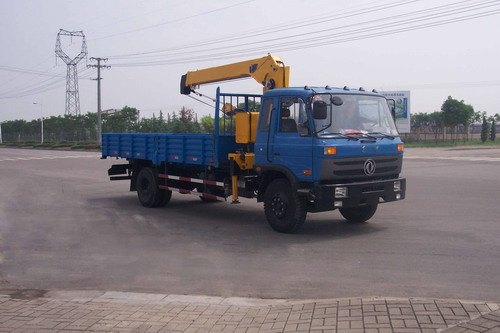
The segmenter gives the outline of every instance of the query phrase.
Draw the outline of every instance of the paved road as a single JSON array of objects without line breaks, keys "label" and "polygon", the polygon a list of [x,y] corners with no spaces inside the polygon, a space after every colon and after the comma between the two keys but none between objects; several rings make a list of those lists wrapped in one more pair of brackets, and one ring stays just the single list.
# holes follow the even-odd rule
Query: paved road
[{"label": "paved road", "polygon": [[226,203],[205,204],[195,197],[175,194],[168,207],[148,210],[139,205],[135,193],[129,193],[127,182],[108,182],[106,170],[115,160],[99,160],[96,153],[0,149],[0,249],[2,261],[0,268],[1,288],[91,289],[223,296],[248,296],[268,298],[328,298],[368,296],[472,299],[500,301],[500,210],[498,190],[500,186],[500,149],[470,150],[408,149],[403,172],[408,179],[407,199],[401,202],[382,205],[374,218],[365,225],[348,225],[337,212],[310,214],[301,233],[294,235],[275,234],[266,224],[261,204],[245,199],[239,206]]}]

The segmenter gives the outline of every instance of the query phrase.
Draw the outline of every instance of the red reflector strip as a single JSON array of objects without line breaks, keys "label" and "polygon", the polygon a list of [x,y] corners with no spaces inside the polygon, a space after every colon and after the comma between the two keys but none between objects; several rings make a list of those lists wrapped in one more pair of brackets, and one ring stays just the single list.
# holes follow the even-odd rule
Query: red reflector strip
[{"label": "red reflector strip", "polygon": [[124,155],[129,155],[129,152],[124,152]]},{"label": "red reflector strip", "polygon": [[204,193],[203,192],[201,196],[206,198],[218,200],[219,197],[218,197],[215,195]]},{"label": "red reflector strip", "polygon": [[189,160],[192,161],[197,161],[198,159],[194,157],[190,157]]},{"label": "red reflector strip", "polygon": [[176,160],[180,159],[179,158],[178,156],[171,156],[171,159]]},{"label": "red reflector strip", "polygon": [[141,153],[137,153],[137,156],[142,157],[144,155]]}]

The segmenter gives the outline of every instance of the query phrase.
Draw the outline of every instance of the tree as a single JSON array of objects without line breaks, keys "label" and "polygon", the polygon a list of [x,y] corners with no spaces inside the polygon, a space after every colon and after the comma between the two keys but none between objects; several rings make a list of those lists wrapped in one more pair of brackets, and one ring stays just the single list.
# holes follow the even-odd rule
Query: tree
[{"label": "tree", "polygon": [[182,107],[178,115],[174,112],[168,126],[169,132],[174,133],[201,133],[201,127],[197,120],[197,115],[193,110]]},{"label": "tree", "polygon": [[430,125],[435,137],[435,140],[437,143],[440,130],[444,128],[444,123],[443,116],[442,112],[441,112],[436,111],[430,114],[429,115],[430,121]]},{"label": "tree", "polygon": [[481,140],[483,143],[487,141],[488,137],[488,125],[487,121],[486,116],[483,116],[482,128],[481,133]]},{"label": "tree", "polygon": [[476,124],[482,123],[482,120],[485,115],[486,117],[486,112],[484,111],[478,111],[474,113],[472,120],[473,123]]},{"label": "tree", "polygon": [[415,137],[416,141],[420,141],[420,135],[422,130],[425,130],[425,128],[429,128],[433,123],[432,117],[430,114],[426,113],[417,113],[412,115],[411,120],[411,132],[415,134]]},{"label": "tree", "polygon": [[[253,112],[259,112],[260,108],[260,102],[255,101],[255,99],[249,99],[248,102],[248,111]],[[238,104],[238,109],[246,111],[245,108],[245,104],[244,102]]]},{"label": "tree", "polygon": [[443,113],[443,118],[445,126],[449,126],[453,129],[453,133],[455,133],[456,127],[458,125],[462,125],[466,128],[468,134],[468,128],[474,116],[474,110],[472,106],[465,104],[463,100],[459,101],[449,96],[447,100],[443,104],[441,109]]},{"label": "tree", "polygon": [[210,116],[205,116],[201,118],[201,125],[204,133],[214,133],[214,127],[215,125],[214,118],[213,118],[209,115]]},{"label": "tree", "polygon": [[135,108],[126,106],[121,109],[121,111],[113,114],[109,114],[103,113],[102,118],[103,125],[102,123],[103,132],[121,133],[128,132],[135,132],[139,111]]},{"label": "tree", "polygon": [[490,138],[491,141],[495,141],[496,139],[496,123],[494,117],[491,121]]}]

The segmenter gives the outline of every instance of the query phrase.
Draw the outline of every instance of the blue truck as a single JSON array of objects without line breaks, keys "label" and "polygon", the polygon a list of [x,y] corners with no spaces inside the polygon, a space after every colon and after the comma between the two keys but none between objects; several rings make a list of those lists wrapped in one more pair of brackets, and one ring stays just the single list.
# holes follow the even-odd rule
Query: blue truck
[{"label": "blue truck", "polygon": [[374,90],[307,86],[303,87],[288,87],[288,69],[280,58],[269,55],[263,58],[186,73],[181,79],[181,94],[197,93],[195,88],[201,84],[243,77],[253,77],[264,86],[264,95],[224,93],[217,88],[215,100],[214,132],[209,134],[129,133],[102,133],[102,158],[113,157],[126,159],[129,163],[115,164],[107,171],[112,180],[130,180],[130,191],[137,191],[140,203],[148,208],[164,206],[170,201],[173,192],[196,195],[206,202],[226,201],[229,197],[232,203],[239,203],[239,197],[252,198],[264,203],[264,212],[269,225],[278,232],[296,233],[305,222],[307,213],[338,210],[348,222],[365,222],[373,216],[380,203],[404,200],[407,181],[400,176],[402,167],[403,145],[394,122],[394,110],[386,98]]}]

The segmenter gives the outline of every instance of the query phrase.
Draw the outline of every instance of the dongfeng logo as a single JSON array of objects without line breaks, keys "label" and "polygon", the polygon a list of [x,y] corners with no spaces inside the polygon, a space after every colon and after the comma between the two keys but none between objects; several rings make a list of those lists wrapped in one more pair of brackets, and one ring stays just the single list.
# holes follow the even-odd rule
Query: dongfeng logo
[{"label": "dongfeng logo", "polygon": [[374,174],[376,169],[376,164],[374,160],[373,159],[369,159],[365,161],[364,166],[364,173],[368,176],[370,176]]}]

